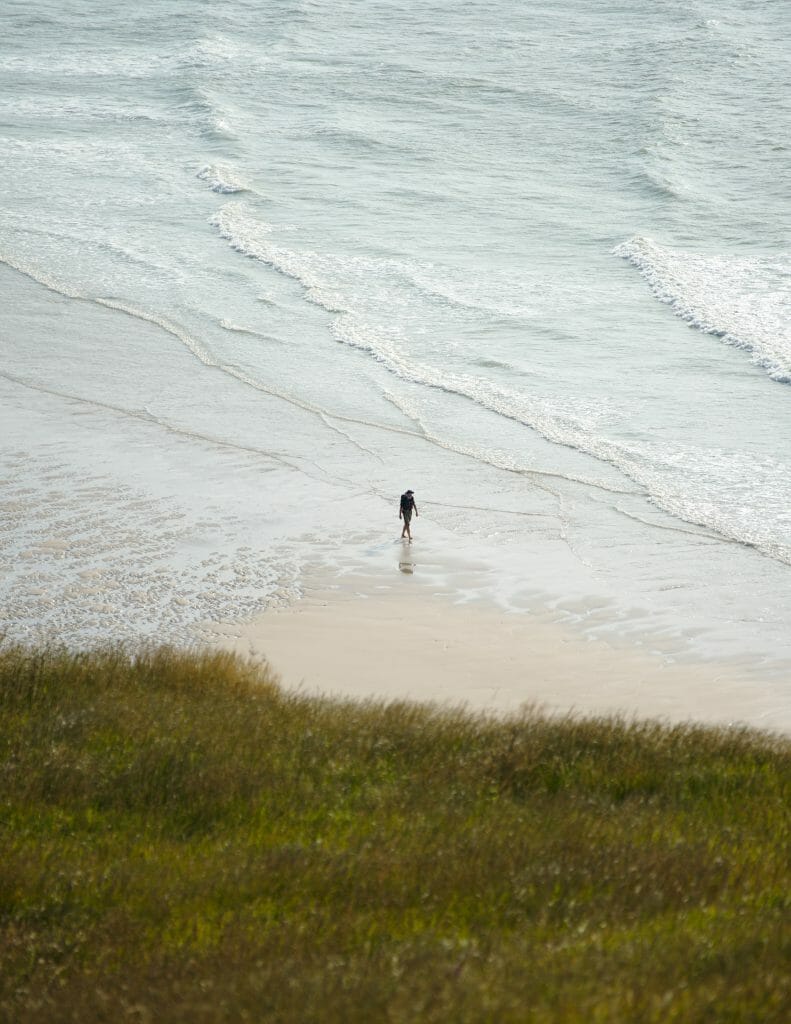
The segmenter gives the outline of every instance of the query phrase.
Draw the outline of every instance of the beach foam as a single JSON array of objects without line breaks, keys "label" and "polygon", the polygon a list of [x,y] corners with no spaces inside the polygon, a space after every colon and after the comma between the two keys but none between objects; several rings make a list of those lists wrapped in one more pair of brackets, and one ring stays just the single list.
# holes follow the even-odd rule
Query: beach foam
[{"label": "beach foam", "polygon": [[770,257],[713,256],[684,252],[664,247],[649,238],[636,236],[613,249],[614,254],[628,260],[641,271],[657,298],[671,306],[677,315],[699,331],[716,336],[728,344],[748,351],[755,363],[765,369],[775,381],[791,384],[791,256],[786,254]]}]

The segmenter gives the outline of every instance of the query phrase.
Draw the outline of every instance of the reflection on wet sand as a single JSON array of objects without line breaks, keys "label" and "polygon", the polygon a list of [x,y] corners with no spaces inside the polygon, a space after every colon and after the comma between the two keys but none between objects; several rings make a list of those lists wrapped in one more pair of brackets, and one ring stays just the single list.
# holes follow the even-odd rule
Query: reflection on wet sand
[{"label": "reflection on wet sand", "polygon": [[411,545],[405,542],[402,546],[398,564],[400,572],[407,574],[413,574],[415,569],[415,563],[411,547]]}]

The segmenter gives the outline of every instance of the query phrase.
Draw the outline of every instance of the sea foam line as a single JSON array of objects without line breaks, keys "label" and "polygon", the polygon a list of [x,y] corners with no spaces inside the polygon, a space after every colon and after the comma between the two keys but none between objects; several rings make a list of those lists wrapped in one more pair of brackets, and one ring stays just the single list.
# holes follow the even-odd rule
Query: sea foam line
[{"label": "sea foam line", "polygon": [[[166,318],[149,313],[119,301],[86,295],[44,273],[33,269],[4,254],[0,254],[0,262],[35,281],[55,293],[75,300],[96,304],[157,326],[180,341],[191,354],[205,366],[233,378],[243,385],[284,402],[317,418],[329,429],[364,451],[369,452],[332,421],[337,421],[369,427],[403,435],[418,436],[416,432],[386,424],[377,423],[329,411],[313,403],[276,388],[272,388],[232,365],[219,362],[210,351],[184,328]],[[5,374],[8,378],[31,387],[35,386],[21,379],[17,380]]]},{"label": "sea foam line", "polygon": [[791,256],[783,253],[774,257],[707,256],[665,248],[649,238],[636,236],[614,248],[613,254],[627,260],[638,269],[649,284],[656,298],[669,305],[680,318],[701,332],[719,337],[725,343],[749,352],[754,363],[766,370],[771,378],[782,383],[791,383]]},{"label": "sea foam line", "polygon": [[[676,464],[674,457],[654,453],[596,434],[595,426],[565,404],[560,406],[466,375],[433,366],[405,355],[402,341],[354,310],[332,277],[332,259],[312,252],[299,253],[276,245],[272,240],[272,226],[250,218],[241,204],[227,204],[210,221],[237,252],[255,258],[303,285],[307,298],[334,315],[330,330],[337,341],[366,353],[398,379],[468,399],[495,414],[533,429],[552,443],[574,448],[600,461],[609,463],[638,485],[658,508],[688,523],[712,530],[727,540],[752,547],[791,566],[791,548],[764,529],[755,528],[698,495],[688,495],[668,482],[667,466]],[[627,256],[627,250],[617,254]]]}]

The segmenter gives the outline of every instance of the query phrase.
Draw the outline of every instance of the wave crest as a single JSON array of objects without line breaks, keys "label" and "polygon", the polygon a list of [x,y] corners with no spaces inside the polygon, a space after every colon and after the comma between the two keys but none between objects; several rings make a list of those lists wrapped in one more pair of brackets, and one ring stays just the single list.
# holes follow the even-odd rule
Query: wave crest
[{"label": "wave crest", "polygon": [[665,248],[649,238],[636,236],[614,248],[613,254],[627,260],[639,270],[659,300],[671,306],[676,315],[701,332],[719,337],[723,342],[749,352],[754,363],[764,368],[773,380],[791,384],[791,255],[781,254],[773,257],[753,256],[715,256],[691,253]]},{"label": "wave crest", "polygon": [[205,165],[197,172],[197,178],[206,182],[209,188],[216,193],[229,194],[245,192],[249,191],[249,187],[227,167],[218,165]]}]

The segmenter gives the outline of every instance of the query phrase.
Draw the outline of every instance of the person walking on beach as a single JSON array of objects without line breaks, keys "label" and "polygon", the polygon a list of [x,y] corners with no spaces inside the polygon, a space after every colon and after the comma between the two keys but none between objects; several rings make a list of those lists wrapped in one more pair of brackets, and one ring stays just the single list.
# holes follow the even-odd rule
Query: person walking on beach
[{"label": "person walking on beach", "polygon": [[410,543],[412,541],[410,525],[413,510],[416,518],[419,514],[414,498],[414,493],[410,488],[404,493],[402,494],[400,499],[399,518],[403,519],[404,523],[402,531],[401,538],[407,537]]}]

